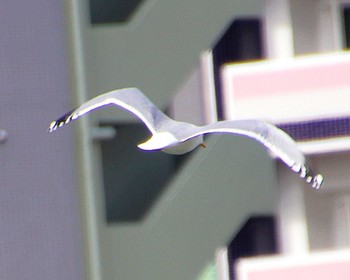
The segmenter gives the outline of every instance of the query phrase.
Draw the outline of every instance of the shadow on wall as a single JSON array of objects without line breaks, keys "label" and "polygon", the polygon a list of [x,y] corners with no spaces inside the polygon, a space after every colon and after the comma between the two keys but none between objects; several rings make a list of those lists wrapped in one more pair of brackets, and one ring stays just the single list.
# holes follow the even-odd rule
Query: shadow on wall
[{"label": "shadow on wall", "polygon": [[101,142],[103,173],[105,199],[106,219],[108,223],[136,222],[142,219],[152,207],[159,196],[166,187],[168,183],[185,161],[189,154],[183,155],[171,155],[158,151],[142,151],[136,146],[145,141],[151,136],[148,130],[143,123],[126,123],[111,125],[117,130],[117,135],[114,139]]}]

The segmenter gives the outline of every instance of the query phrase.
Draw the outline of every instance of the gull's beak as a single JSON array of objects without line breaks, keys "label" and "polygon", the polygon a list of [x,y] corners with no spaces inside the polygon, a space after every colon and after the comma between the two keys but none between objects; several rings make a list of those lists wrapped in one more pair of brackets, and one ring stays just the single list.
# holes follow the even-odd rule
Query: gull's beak
[{"label": "gull's beak", "polygon": [[179,142],[171,133],[167,132],[159,132],[157,133],[156,133],[147,141],[138,145],[139,148],[143,150],[158,150],[162,149],[171,145],[173,145]]}]

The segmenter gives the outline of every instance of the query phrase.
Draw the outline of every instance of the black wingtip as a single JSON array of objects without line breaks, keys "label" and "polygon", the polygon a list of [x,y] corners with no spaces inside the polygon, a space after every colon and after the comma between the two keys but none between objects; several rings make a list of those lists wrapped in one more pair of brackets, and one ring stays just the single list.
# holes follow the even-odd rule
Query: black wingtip
[{"label": "black wingtip", "polygon": [[310,169],[305,166],[302,166],[298,168],[293,168],[294,171],[298,173],[300,177],[305,179],[306,182],[312,185],[312,188],[317,189],[323,188],[322,187],[324,183],[324,179],[322,175],[320,174],[313,175],[316,174]]},{"label": "black wingtip", "polygon": [[59,128],[66,124],[68,124],[71,120],[75,119],[73,114],[74,110],[71,111],[61,117],[57,120],[50,123],[48,130],[48,132],[52,132],[57,130]]},{"label": "black wingtip", "polygon": [[58,125],[57,121],[52,121],[54,122],[51,122],[47,130],[48,132],[52,132],[56,130],[57,130],[58,126]]},{"label": "black wingtip", "polygon": [[318,189],[322,188],[323,184],[324,184],[324,180],[322,175],[320,174],[318,174],[312,178],[312,187],[316,189]]}]

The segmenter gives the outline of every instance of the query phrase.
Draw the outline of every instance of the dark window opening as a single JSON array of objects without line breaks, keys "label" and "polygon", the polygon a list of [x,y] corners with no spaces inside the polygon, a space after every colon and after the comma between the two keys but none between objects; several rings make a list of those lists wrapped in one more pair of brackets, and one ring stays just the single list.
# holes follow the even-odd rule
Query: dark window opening
[{"label": "dark window opening", "polygon": [[230,280],[236,280],[235,271],[235,264],[238,259],[242,257],[262,256],[263,255],[275,254],[278,253],[277,244],[277,239],[275,221],[274,217],[270,216],[258,216],[249,218],[238,233],[233,239],[228,246],[228,258],[229,266]]},{"label": "dark window opening", "polygon": [[214,80],[217,104],[218,119],[223,120],[221,78],[221,69],[223,65],[227,63],[244,62],[258,60],[264,58],[262,30],[262,24],[260,19],[256,18],[247,18],[243,19],[238,19],[234,20],[214,46],[213,50]]},{"label": "dark window opening", "polygon": [[343,31],[344,37],[343,41],[344,49],[349,49],[350,47],[350,6],[343,6],[342,9],[343,27]]}]

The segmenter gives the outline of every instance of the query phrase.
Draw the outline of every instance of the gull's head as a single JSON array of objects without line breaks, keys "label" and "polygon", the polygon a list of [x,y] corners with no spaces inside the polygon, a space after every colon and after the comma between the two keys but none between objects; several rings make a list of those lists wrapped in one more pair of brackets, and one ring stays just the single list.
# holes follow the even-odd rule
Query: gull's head
[{"label": "gull's head", "polygon": [[203,142],[203,138],[201,135],[197,137],[189,139],[185,141],[181,142],[174,137],[174,135],[169,132],[157,132],[147,141],[143,143],[138,145],[139,148],[143,150],[161,150],[166,153],[173,154],[177,154],[177,155],[186,153],[191,151]]}]

